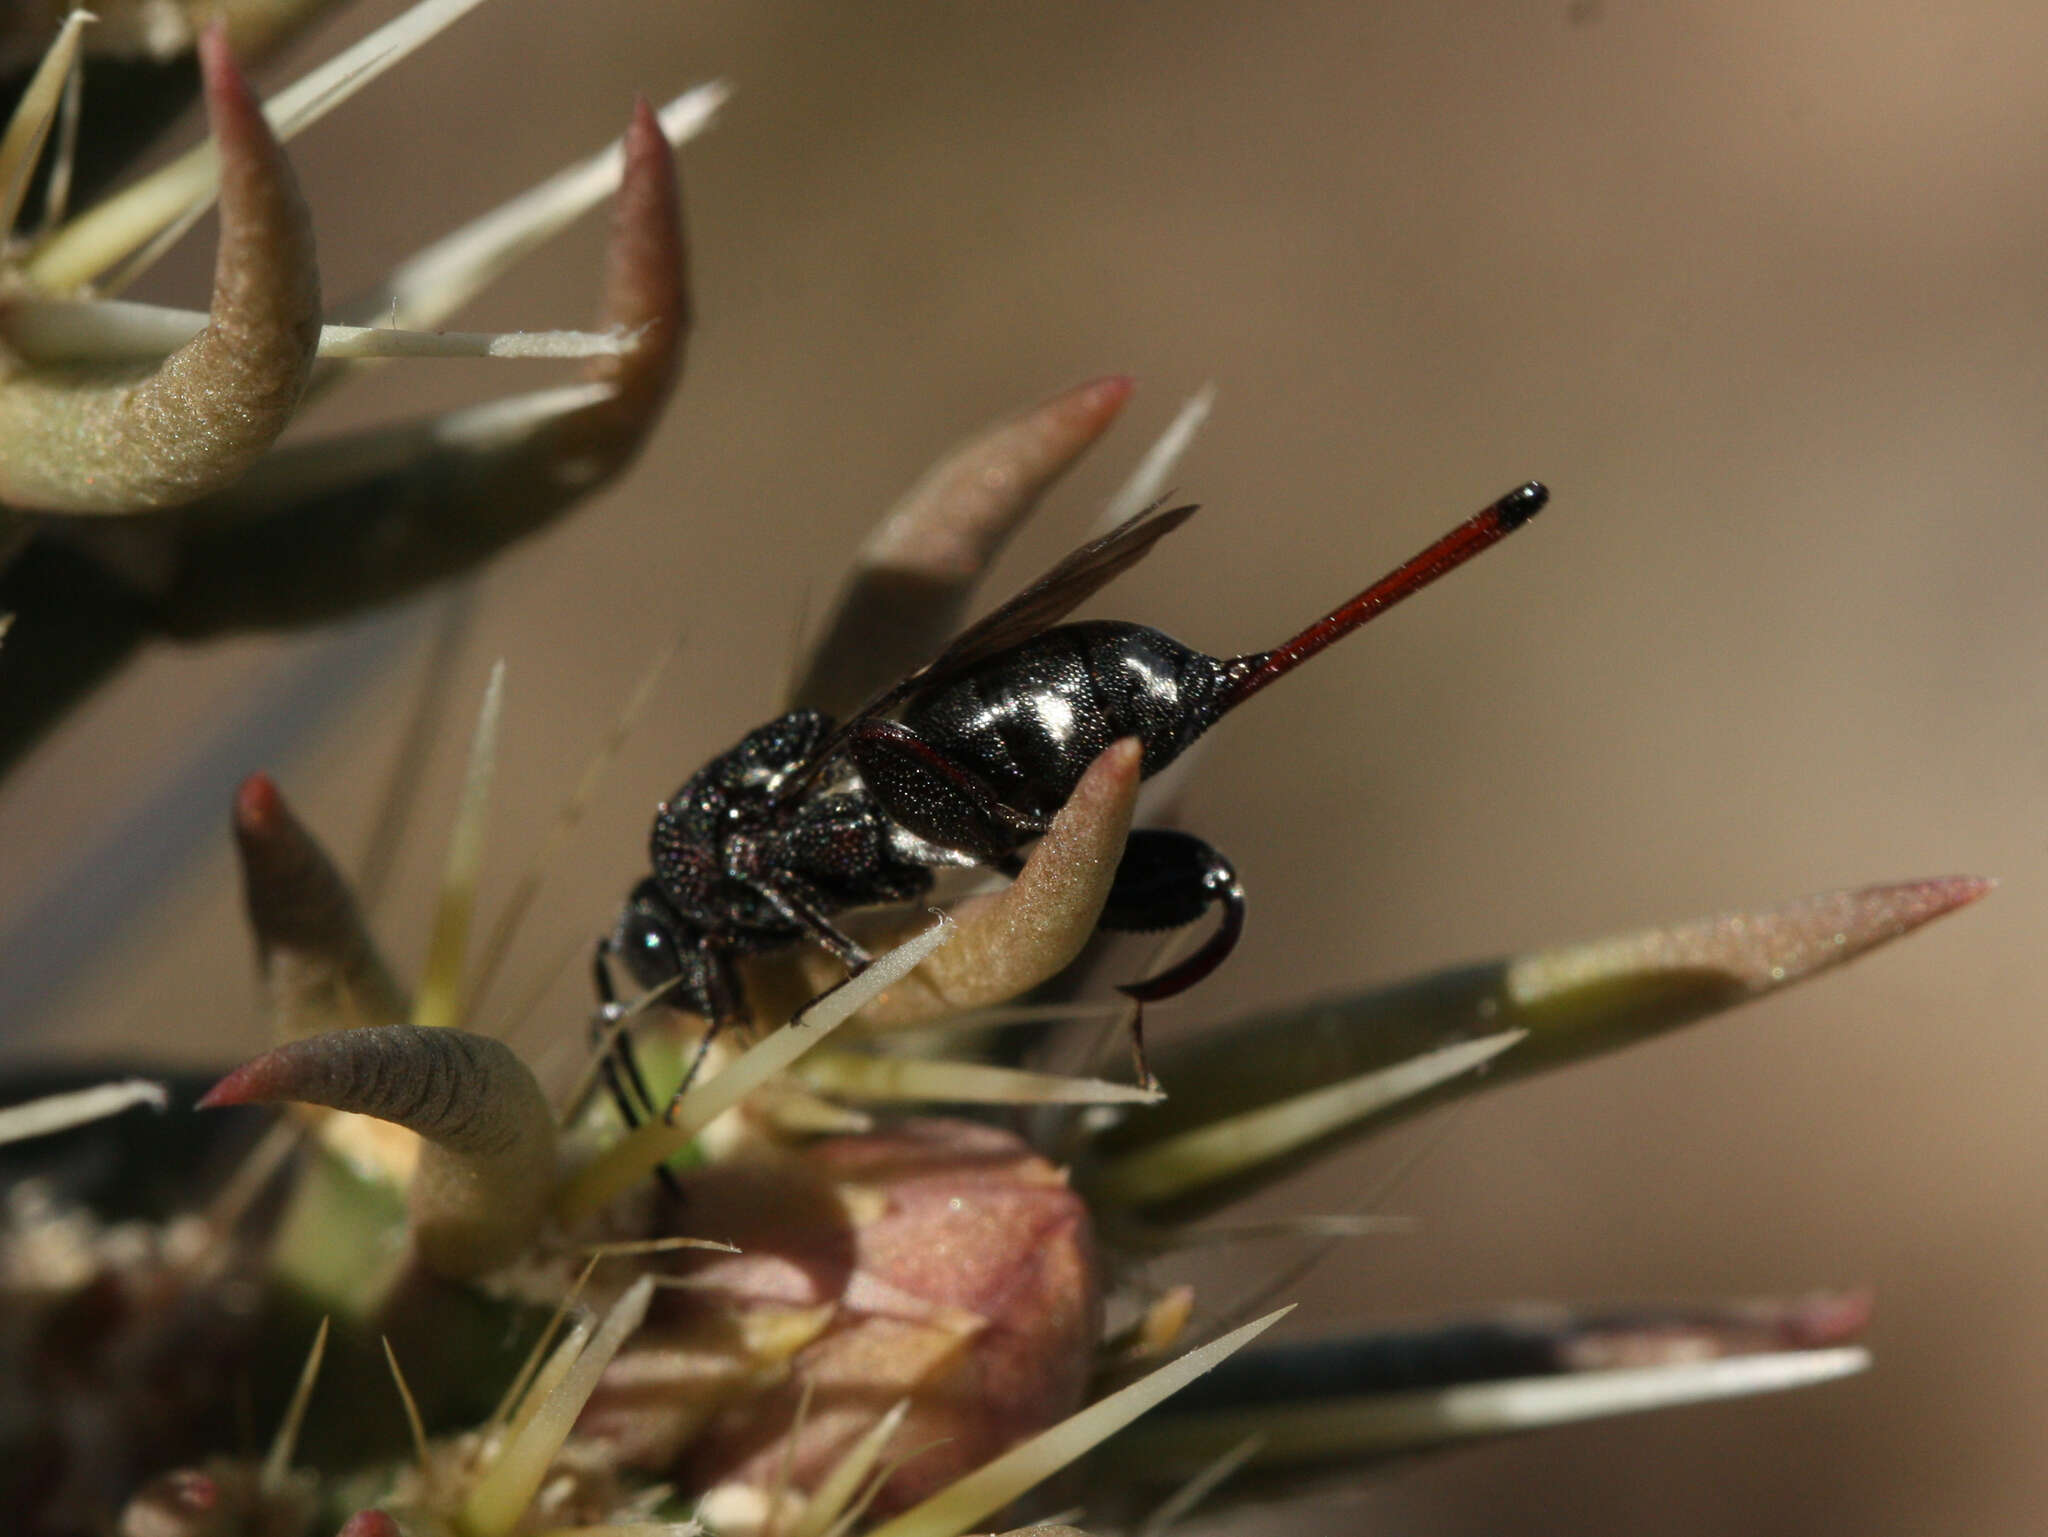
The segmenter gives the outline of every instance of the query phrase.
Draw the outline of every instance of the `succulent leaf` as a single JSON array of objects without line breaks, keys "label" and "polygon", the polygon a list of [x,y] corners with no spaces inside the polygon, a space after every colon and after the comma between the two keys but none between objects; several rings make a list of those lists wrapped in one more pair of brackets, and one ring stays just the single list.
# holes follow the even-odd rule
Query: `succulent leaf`
[{"label": "succulent leaf", "polygon": [[[0,676],[0,768],[9,763],[157,632],[193,639],[231,629],[314,623],[384,602],[475,567],[596,489],[631,460],[673,386],[689,321],[681,222],[665,135],[678,144],[701,129],[726,93],[718,84],[696,88],[654,115],[642,104],[624,140],[436,243],[393,273],[357,326],[312,327],[333,366],[308,370],[306,306],[318,307],[310,234],[293,231],[274,198],[250,197],[248,169],[289,193],[289,169],[215,33],[209,102],[221,143],[205,145],[34,245],[0,305],[0,610],[20,612],[24,638]],[[585,384],[275,453],[265,451],[311,389],[379,356],[586,356]],[[440,333],[395,330],[393,315],[430,326],[615,187],[620,190],[602,319],[594,332]],[[79,296],[89,277],[127,258],[131,276],[206,208],[224,164],[228,178],[218,288],[212,315]],[[329,110],[481,0],[425,0],[276,97],[268,116],[285,135]],[[230,33],[273,41],[318,7],[228,5]],[[152,514],[91,519],[47,514]]]},{"label": "succulent leaf", "polygon": [[319,332],[319,291],[310,220],[288,164],[219,30],[200,41],[206,103],[221,170],[221,228],[207,328],[154,369],[138,375],[131,369],[29,370],[10,360],[0,378],[0,498],[14,507],[76,513],[130,513],[185,504],[235,481],[274,442],[294,413],[307,381]]},{"label": "succulent leaf", "polygon": [[650,109],[642,103],[627,134],[624,181],[617,201],[599,327],[636,338],[632,348],[585,364],[586,382],[273,453],[232,489],[195,507],[160,535],[151,563],[166,573],[148,594],[163,627],[185,638],[250,627],[306,624],[387,601],[474,567],[544,525],[626,466],[651,427],[680,368],[689,315],[680,204],[671,152]]},{"label": "succulent leaf", "polygon": [[461,1277],[490,1271],[518,1257],[533,1240],[546,1214],[555,1176],[555,1130],[552,1112],[531,1073],[503,1043],[462,1031],[391,1025],[331,1033],[285,1044],[233,1071],[202,1098],[200,1108],[291,1100],[371,1116],[413,1130],[425,1140],[409,1191],[412,1234],[421,1260],[437,1274]]},{"label": "succulent leaf", "polygon": [[[1949,877],[1827,893],[1756,912],[1734,913],[1440,972],[1387,987],[1317,1000],[1167,1044],[1156,1054],[1155,1067],[1172,1093],[1167,1103],[1104,1134],[1098,1145],[1110,1167],[1151,1148],[1260,1108],[1314,1093],[1329,1083],[1370,1073],[1507,1030],[1525,1030],[1528,1037],[1484,1075],[1461,1076],[1404,1103],[1404,1113],[1614,1050],[1703,1019],[1826,971],[1985,895],[1992,883],[1975,877]],[[1180,1217],[1236,1197],[1330,1150],[1364,1127],[1355,1123],[1162,1206]]]},{"label": "succulent leaf", "polygon": [[237,792],[233,820],[247,915],[256,941],[260,969],[269,998],[274,1036],[280,1041],[336,1029],[401,1023],[410,1015],[410,1004],[369,933],[349,884],[324,850],[296,818],[268,775],[252,774]]}]

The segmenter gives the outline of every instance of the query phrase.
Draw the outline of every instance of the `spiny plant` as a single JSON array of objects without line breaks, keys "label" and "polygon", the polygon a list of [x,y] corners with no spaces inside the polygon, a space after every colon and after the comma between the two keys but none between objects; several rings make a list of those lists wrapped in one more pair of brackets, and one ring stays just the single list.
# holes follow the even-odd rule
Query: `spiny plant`
[{"label": "spiny plant", "polygon": [[[748,958],[752,1031],[722,1034],[690,1075],[703,1024],[646,995],[570,1060],[530,1065],[504,1039],[519,1017],[471,1018],[539,889],[539,855],[476,956],[468,939],[503,677],[486,691],[424,976],[412,989],[382,957],[350,882],[260,773],[234,799],[233,828],[276,1046],[207,1087],[118,1080],[31,1098],[0,1117],[12,1161],[0,1243],[0,1465],[17,1531],[495,1536],[582,1531],[939,1537],[1078,1508],[1092,1531],[1160,1532],[1194,1515],[1490,1435],[1827,1381],[1861,1369],[1869,1299],[1853,1293],[1679,1308],[1518,1310],[1348,1338],[1260,1339],[1287,1310],[1148,1280],[1158,1256],[1246,1236],[1217,1214],[1302,1165],[1431,1107],[1699,1021],[1835,966],[1982,895],[1988,883],[1961,877],[1869,888],[1524,954],[1289,1005],[1153,1051],[1165,1092],[1019,1065],[1019,1034],[1115,1025],[1121,1010],[1074,999],[1141,787],[1128,745],[1102,754],[1010,883],[925,911],[853,914],[877,961],[855,977],[804,947]],[[443,345],[322,325],[309,241],[285,160],[217,30],[197,43],[214,146],[70,221],[10,251],[0,423],[18,623],[1,657],[48,654],[66,593],[117,591],[132,628],[95,653],[103,667],[140,635],[301,621],[354,608],[475,563],[624,465],[669,387],[686,322],[680,220],[668,144],[716,98],[635,119],[623,143],[408,262],[360,312],[429,325],[615,182],[620,188],[603,332],[548,343],[594,355],[589,382],[335,445],[276,452],[269,443],[332,356]],[[794,702],[839,712],[928,659],[960,624],[981,571],[1045,491],[1111,425],[1131,390],[1118,377],[1086,383],[967,440],[881,520],[794,690]],[[85,292],[215,195],[224,229],[210,316],[144,311]],[[11,223],[81,43],[80,20],[65,21],[0,150]],[[651,1084],[634,1125],[595,1086],[616,1030],[632,1029]],[[1197,399],[1136,470],[1110,516],[1151,501],[1207,407]],[[1363,1208],[1281,1224],[1322,1258],[1385,1221]],[[399,46],[392,34],[278,97],[319,104]],[[83,684],[51,663],[14,686],[40,724]],[[430,0],[392,25],[412,37],[465,7]],[[557,822],[557,844],[592,791],[586,778]],[[383,543],[363,532],[368,512],[406,535]],[[468,338],[471,351],[535,350],[501,338]]]},{"label": "spiny plant", "polygon": [[[690,319],[671,148],[708,123],[726,92],[707,84],[653,110],[641,103],[626,136],[411,255],[371,289],[324,310],[311,219],[281,144],[360,91],[482,0],[425,0],[258,107],[232,56],[231,28],[267,49],[323,7],[311,4],[190,5],[195,16],[221,15],[207,33],[179,27],[180,8],[129,1],[108,8],[116,43],[142,30],[197,51],[211,139],[95,206],[68,218],[70,150],[102,142],[77,126],[81,57],[98,21],[72,10],[26,85],[0,150],[0,231],[22,220],[39,158],[54,130],[59,143],[35,232],[10,235],[0,265],[0,609],[15,615],[14,641],[0,662],[0,767],[5,767],[151,637],[185,640],[331,620],[469,570],[575,505],[628,464],[661,410],[679,369]],[[281,447],[276,439],[307,403],[382,360],[420,357],[585,358],[583,381],[348,435]],[[597,330],[491,334],[435,330],[450,314],[616,189],[618,194]],[[200,313],[117,298],[216,203],[221,223],[209,310]],[[124,106],[155,122],[126,75],[111,99],[108,156],[139,153]]]}]

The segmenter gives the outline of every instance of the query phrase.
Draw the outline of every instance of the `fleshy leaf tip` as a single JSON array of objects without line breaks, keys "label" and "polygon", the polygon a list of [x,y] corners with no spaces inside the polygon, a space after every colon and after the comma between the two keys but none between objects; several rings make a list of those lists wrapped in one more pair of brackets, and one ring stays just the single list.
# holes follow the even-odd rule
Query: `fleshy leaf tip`
[{"label": "fleshy leaf tip", "polygon": [[197,43],[197,51],[205,89],[210,99],[217,105],[240,106],[249,100],[249,87],[237,64],[224,19],[215,18],[201,30]]},{"label": "fleshy leaf tip", "polygon": [[230,1072],[209,1089],[196,1103],[195,1108],[203,1110],[267,1102],[276,1097],[275,1090],[279,1087],[266,1070],[266,1058],[260,1057]]},{"label": "fleshy leaf tip", "polygon": [[1987,894],[1996,883],[1980,876],[1951,876],[1830,891],[1759,910],[1735,912],[1620,937],[1531,954],[1512,962],[1508,986],[1517,1002],[1528,1003],[1620,980],[1688,973],[1714,976],[1741,997],[1759,996],[1861,956]]},{"label": "fleshy leaf tip", "polygon": [[234,805],[234,822],[237,833],[246,838],[261,838],[276,832],[282,818],[287,815],[281,794],[274,780],[264,773],[256,772],[246,777],[238,788]]},{"label": "fleshy leaf tip", "polygon": [[1920,895],[1926,906],[1925,920],[1973,903],[1995,890],[1999,883],[1997,877],[1958,875],[1907,883],[1898,889]]},{"label": "fleshy leaf tip", "polygon": [[1908,933],[1940,917],[1980,900],[1997,885],[1993,879],[1975,876],[1949,876],[1864,887],[1815,897],[1760,916],[1753,926],[1765,945],[1783,946],[1793,953],[1779,960],[1769,976],[1772,981],[1786,980],[1837,959],[1848,959]]},{"label": "fleshy leaf tip", "polygon": [[1820,1293],[1794,1301],[1786,1309],[1781,1328],[1786,1345],[1791,1348],[1806,1349],[1830,1348],[1851,1343],[1867,1332],[1875,1315],[1876,1300],[1874,1291],[1866,1286],[1843,1292]]},{"label": "fleshy leaf tip", "polygon": [[1126,404],[1137,388],[1136,376],[1125,374],[1109,374],[1087,381],[1066,397],[1079,414],[1104,418],[1104,423]]}]

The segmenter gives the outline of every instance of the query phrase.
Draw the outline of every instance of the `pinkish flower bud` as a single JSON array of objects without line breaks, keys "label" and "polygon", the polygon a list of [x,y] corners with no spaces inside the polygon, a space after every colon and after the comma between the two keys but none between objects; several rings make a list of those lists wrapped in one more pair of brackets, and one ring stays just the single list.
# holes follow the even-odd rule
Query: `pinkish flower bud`
[{"label": "pinkish flower bud", "polygon": [[687,1175],[679,1227],[736,1244],[740,1255],[678,1255],[678,1286],[659,1295],[649,1320],[605,1376],[578,1428],[609,1440],[627,1462],[668,1472],[697,1490],[732,1484],[812,1490],[895,1403],[908,1399],[909,1411],[880,1459],[909,1458],[886,1479],[873,1511],[902,1509],[1080,1406],[1100,1331],[1100,1287],[1089,1215],[1061,1172],[1008,1132],[969,1123],[927,1118],[881,1132],[823,1140],[786,1161],[723,1164]]}]

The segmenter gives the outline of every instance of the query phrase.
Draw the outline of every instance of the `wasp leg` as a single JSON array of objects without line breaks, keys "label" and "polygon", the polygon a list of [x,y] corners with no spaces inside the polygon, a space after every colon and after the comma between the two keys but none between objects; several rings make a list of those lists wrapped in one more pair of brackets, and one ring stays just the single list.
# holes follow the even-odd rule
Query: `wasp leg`
[{"label": "wasp leg", "polygon": [[1221,905],[1224,914],[1217,930],[1194,954],[1158,976],[1120,988],[1139,1002],[1156,1002],[1185,991],[1209,975],[1229,956],[1241,936],[1246,904],[1243,888],[1232,865],[1221,853],[1199,838],[1171,829],[1142,829],[1131,832],[1098,926],[1111,932],[1148,932],[1183,926],[1200,918],[1211,906]]},{"label": "wasp leg", "polygon": [[700,953],[704,968],[704,992],[706,1028],[663,1114],[663,1119],[672,1124],[683,1100],[704,1064],[713,1041],[728,1025],[745,1022],[745,1014],[740,1005],[740,988],[730,953],[713,950],[707,945]]},{"label": "wasp leg", "polygon": [[593,1046],[604,1048],[600,1066],[606,1087],[628,1128],[638,1126],[652,1111],[651,1095],[631,1048],[629,1032],[616,1027],[628,1008],[617,1000],[606,959],[614,947],[610,937],[599,940],[592,958],[592,973],[600,1005],[591,1020],[589,1036]]},{"label": "wasp leg", "polygon": [[1201,839],[1170,829],[1142,829],[1131,832],[1098,927],[1111,932],[1148,932],[1190,924],[1212,906],[1221,905],[1223,918],[1215,932],[1190,956],[1156,976],[1118,988],[1139,1006],[1132,1024],[1133,1048],[1140,1082],[1154,1086],[1143,1048],[1143,1006],[1184,992],[1211,974],[1233,951],[1242,933],[1246,906],[1244,889],[1228,859]]},{"label": "wasp leg", "polygon": [[873,959],[867,950],[829,920],[829,900],[802,877],[776,866],[772,856],[764,857],[759,850],[752,850],[728,861],[726,873],[765,899],[779,914],[806,937],[846,965],[851,973],[862,971]]},{"label": "wasp leg", "polygon": [[851,730],[846,746],[866,786],[893,819],[921,839],[984,861],[993,861],[1046,830],[1043,820],[1006,805],[980,777],[953,761],[910,728],[890,720],[865,720]]},{"label": "wasp leg", "polygon": [[[612,937],[601,938],[593,956],[593,974],[601,1006],[591,1020],[591,1040],[603,1053],[599,1063],[608,1092],[628,1128],[638,1127],[653,1112],[652,1096],[633,1050],[630,1031],[618,1025],[627,1008],[617,1000],[606,960],[613,947]],[[683,1192],[674,1173],[662,1165],[655,1173],[668,1194],[679,1199]]]}]

